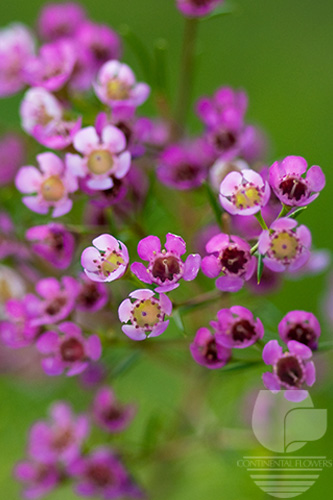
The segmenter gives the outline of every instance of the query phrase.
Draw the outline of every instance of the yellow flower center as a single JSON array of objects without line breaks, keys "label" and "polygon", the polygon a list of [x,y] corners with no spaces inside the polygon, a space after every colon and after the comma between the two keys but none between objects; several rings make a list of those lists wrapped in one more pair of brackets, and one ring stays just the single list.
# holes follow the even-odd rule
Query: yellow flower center
[{"label": "yellow flower center", "polygon": [[107,94],[109,99],[116,100],[124,100],[129,98],[129,90],[130,90],[127,84],[116,78],[110,80],[107,84]]},{"label": "yellow flower center", "polygon": [[64,185],[59,176],[53,175],[46,179],[43,183],[41,187],[41,193],[44,199],[49,202],[56,202],[63,198],[65,193],[65,189]]},{"label": "yellow flower center", "polygon": [[286,231],[282,231],[273,237],[271,244],[271,249],[274,255],[278,259],[291,259],[295,257],[297,253],[298,245],[299,243],[297,238],[292,234]]},{"label": "yellow flower center", "polygon": [[237,208],[241,209],[245,208],[249,208],[254,206],[260,204],[261,200],[261,194],[257,188],[253,186],[243,187],[237,192],[236,192],[234,196],[235,198],[234,202]]},{"label": "yellow flower center", "polygon": [[90,172],[99,175],[107,173],[113,166],[114,162],[112,155],[109,151],[103,150],[96,150],[90,154],[87,165]]},{"label": "yellow flower center", "polygon": [[160,307],[159,303],[151,299],[147,299],[137,303],[134,309],[133,313],[134,319],[136,323],[139,327],[151,327],[159,323],[161,314],[160,313]]},{"label": "yellow flower center", "polygon": [[115,250],[108,255],[108,257],[103,261],[102,266],[103,275],[108,276],[113,272],[118,269],[121,264],[124,264],[124,260]]}]

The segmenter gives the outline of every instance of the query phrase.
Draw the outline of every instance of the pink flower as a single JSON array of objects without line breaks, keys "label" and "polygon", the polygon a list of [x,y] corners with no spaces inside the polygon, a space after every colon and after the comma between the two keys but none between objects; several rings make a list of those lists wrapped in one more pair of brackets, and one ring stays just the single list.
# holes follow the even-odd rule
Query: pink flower
[{"label": "pink flower", "polygon": [[105,62],[112,60],[119,60],[121,56],[122,52],[121,42],[119,37],[116,32],[112,30],[109,26],[101,24],[97,24],[87,20],[81,24],[76,34],[75,39],[80,46],[88,53],[92,71],[97,71]]},{"label": "pink flower", "polygon": [[46,375],[53,376],[61,375],[65,370],[67,376],[73,376],[83,372],[87,367],[90,361],[95,361],[100,358],[102,350],[101,342],[97,335],[91,335],[86,338],[83,337],[82,330],[75,323],[69,322],[65,322],[58,325],[59,334],[55,331],[48,331],[39,338],[36,344],[38,351],[45,356],[41,363]]},{"label": "pink flower", "polygon": [[220,202],[223,208],[232,215],[251,215],[260,211],[261,207],[265,206],[268,202],[270,197],[270,190],[268,182],[265,182],[257,172],[249,169],[245,169],[240,172],[232,172],[228,174],[222,182],[220,188]]},{"label": "pink flower", "polygon": [[75,149],[85,156],[83,158],[78,155],[66,154],[66,163],[70,171],[75,175],[81,177],[89,176],[86,182],[87,186],[91,189],[104,190],[112,188],[113,184],[112,176],[119,179],[126,175],[131,165],[131,156],[128,151],[124,151],[126,147],[126,139],[123,133],[116,127],[109,125],[104,127],[100,138],[94,127],[87,127],[81,130],[74,136],[73,144]]},{"label": "pink flower", "polygon": [[[118,311],[119,318],[121,322],[126,324],[122,326],[122,331],[133,340],[143,340],[147,338],[159,336],[165,331],[169,324],[169,320],[165,320],[165,315],[170,316],[172,312],[172,304],[169,298],[162,293],[157,299],[153,291],[146,289],[139,289],[129,294],[129,298],[125,299],[120,305]],[[134,302],[130,301],[134,298]]]},{"label": "pink flower", "polygon": [[191,281],[195,279],[200,268],[201,258],[199,254],[193,254],[189,255],[184,263],[180,257],[186,252],[186,245],[183,239],[179,236],[169,233],[166,236],[165,249],[161,250],[161,243],[159,238],[155,236],[149,236],[141,240],[138,245],[138,254],[141,259],[150,262],[147,269],[142,263],[134,262],[131,266],[131,270],[142,282],[150,284],[154,283],[158,285],[157,292],[167,292],[179,287],[178,281],[182,278],[186,281]]},{"label": "pink flower", "polygon": [[233,306],[229,309],[221,309],[217,314],[218,321],[212,321],[210,324],[215,330],[216,341],[224,346],[228,348],[245,348],[253,344],[264,337],[264,328],[259,318],[254,319],[252,312],[246,308],[239,306]]},{"label": "pink flower", "polygon": [[318,340],[321,334],[321,328],[318,320],[315,315],[309,312],[296,310],[287,313],[281,321],[278,326],[279,335],[284,342],[287,343],[292,340],[303,344],[307,346],[312,350],[316,350],[318,346]]},{"label": "pink flower", "polygon": [[193,17],[202,17],[208,14],[213,11],[216,7],[224,2],[224,0],[177,0],[177,6],[180,11],[186,16]]},{"label": "pink flower", "polygon": [[301,388],[306,384],[311,387],[314,384],[316,377],[315,367],[313,362],[308,360],[312,357],[312,350],[305,345],[293,340],[287,342],[288,351],[283,353],[282,349],[277,340],[271,340],[265,346],[263,350],[263,359],[266,365],[273,365],[273,373],[267,371],[263,375],[263,382],[266,388],[270,390],[274,393],[280,390],[285,390],[284,396],[287,400],[297,402],[304,400],[309,393]]},{"label": "pink flower", "polygon": [[117,433],[122,431],[127,428],[129,424],[132,420],[135,414],[135,409],[133,405],[123,405],[117,401],[113,391],[108,387],[103,387],[97,392],[93,405],[93,411],[94,417],[99,426],[100,426],[107,431],[113,433]]},{"label": "pink flower", "polygon": [[92,281],[86,274],[82,273],[80,276],[80,286],[78,295],[76,299],[76,308],[80,311],[91,312],[95,312],[101,309],[105,306],[108,301],[109,296],[108,294],[108,290],[105,284],[103,283]]},{"label": "pink flower", "polygon": [[39,303],[38,298],[31,294],[28,294],[21,299],[8,299],[5,305],[6,320],[0,322],[0,334],[2,342],[9,347],[13,349],[21,348],[32,344],[39,334],[39,327],[32,324],[32,320],[34,320],[38,314],[38,309]]},{"label": "pink flower", "polygon": [[297,270],[306,264],[310,256],[311,238],[311,234],[308,228],[303,225],[297,227],[297,221],[290,218],[282,218],[275,221],[270,227],[270,229],[262,232],[259,238],[259,253],[263,255],[265,265],[274,272],[280,272],[287,271],[292,272]]},{"label": "pink flower", "polygon": [[193,358],[197,363],[210,369],[216,369],[221,368],[227,364],[231,357],[231,350],[218,343],[216,336],[212,335],[208,328],[200,328],[197,332],[190,346],[190,351]]},{"label": "pink flower", "polygon": [[232,161],[227,161],[220,158],[210,167],[209,172],[209,177],[210,183],[214,190],[214,191],[219,192],[219,190],[221,183],[228,174],[234,171],[239,172],[250,167],[245,161],[240,159],[236,159]]},{"label": "pink flower", "polygon": [[64,225],[55,223],[50,223],[46,225],[36,226],[32,227],[26,231],[25,238],[32,243],[31,247],[34,253],[47,261],[55,267],[59,269],[66,269],[71,263],[75,248],[75,237],[68,231]]},{"label": "pink flower", "polygon": [[256,258],[251,255],[251,247],[247,242],[236,236],[220,233],[209,240],[206,246],[206,250],[210,255],[203,258],[201,267],[204,274],[211,278],[216,278],[220,273],[224,274],[216,280],[216,287],[223,291],[235,292],[241,289],[245,281],[248,281],[253,275],[256,265]]},{"label": "pink flower", "polygon": [[61,472],[55,464],[44,464],[30,458],[28,459],[17,463],[14,470],[15,479],[23,483],[24,487],[23,494],[26,499],[31,500],[36,500],[43,497],[55,489],[61,481]]},{"label": "pink flower", "polygon": [[33,211],[42,214],[47,214],[52,207],[52,217],[58,217],[67,213],[71,210],[73,203],[69,195],[78,189],[77,179],[67,170],[59,157],[52,153],[46,152],[38,155],[37,158],[40,170],[33,166],[26,166],[21,168],[16,177],[15,182],[17,189],[21,192],[33,196],[25,196],[22,200],[25,205]]},{"label": "pink flower", "polygon": [[25,86],[23,72],[26,62],[34,53],[34,40],[28,29],[23,24],[12,24],[0,31],[0,97],[3,97],[14,94],[21,90]]},{"label": "pink flower", "polygon": [[286,205],[291,207],[300,206],[305,206],[312,202],[319,196],[319,192],[325,187],[325,176],[319,166],[313,166],[308,170],[305,178],[301,176],[307,171],[307,163],[304,158],[296,156],[289,156],[280,162],[276,162],[270,167],[269,174],[269,182],[274,192],[281,202]]},{"label": "pink flower", "polygon": [[95,91],[99,99],[104,103],[110,106],[112,110],[123,107],[137,107],[145,102],[149,95],[150,89],[148,85],[144,83],[137,83],[133,72],[127,65],[115,60],[111,60],[104,64],[101,68],[97,76],[97,81],[95,85]]},{"label": "pink flower", "polygon": [[76,34],[77,31],[87,16],[83,7],[77,3],[73,2],[66,2],[64,3],[49,3],[42,8],[38,20],[38,30],[42,38],[49,41],[58,40],[56,39],[70,37]]},{"label": "pink flower", "polygon": [[25,149],[25,145],[22,138],[19,135],[8,133],[0,137],[0,186],[3,186],[10,183],[14,181],[15,176],[20,166],[23,164],[26,152]]},{"label": "pink flower", "polygon": [[107,234],[103,234],[93,240],[93,246],[86,248],[83,252],[81,258],[81,263],[87,276],[94,281],[110,282],[120,278],[125,274],[129,261],[129,257],[127,247],[121,242],[112,236]]}]

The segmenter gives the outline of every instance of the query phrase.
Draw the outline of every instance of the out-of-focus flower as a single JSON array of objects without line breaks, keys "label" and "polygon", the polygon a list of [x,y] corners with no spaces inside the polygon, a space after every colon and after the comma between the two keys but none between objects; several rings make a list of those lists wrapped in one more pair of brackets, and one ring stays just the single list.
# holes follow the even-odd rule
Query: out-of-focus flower
[{"label": "out-of-focus flower", "polygon": [[6,320],[0,322],[0,334],[2,342],[10,348],[21,348],[32,344],[36,338],[39,332],[39,327],[31,323],[38,313],[39,300],[30,293],[21,299],[8,299],[5,305]]},{"label": "out-of-focus flower", "polygon": [[217,314],[218,321],[211,321],[211,325],[215,330],[216,341],[228,348],[245,348],[253,344],[264,337],[264,328],[259,318],[254,319],[252,312],[246,308],[239,306],[233,306],[229,309],[221,309]]},{"label": "out-of-focus flower", "polygon": [[261,176],[256,172],[250,169],[246,169],[239,172],[232,172],[228,174],[222,182],[220,188],[220,202],[223,208],[232,215],[251,215],[260,211],[260,209],[268,203],[270,195],[270,190],[268,182],[265,182]]},{"label": "out-of-focus flower", "polygon": [[0,187],[10,183],[14,181],[15,176],[19,168],[23,164],[25,156],[25,147],[22,138],[18,135],[12,133],[8,133],[0,137]]},{"label": "out-of-focus flower", "polygon": [[0,97],[3,97],[14,94],[21,90],[25,86],[23,72],[25,66],[27,61],[34,53],[34,40],[28,29],[23,24],[12,24],[5,28],[0,30]]},{"label": "out-of-focus flower", "polygon": [[281,321],[278,326],[279,335],[284,342],[287,343],[292,340],[299,342],[308,346],[312,350],[316,350],[318,346],[318,342],[321,332],[321,328],[318,320],[314,314],[305,311],[295,310],[287,313]]},{"label": "out-of-focus flower", "polygon": [[264,256],[264,264],[274,272],[280,272],[287,271],[292,272],[301,268],[308,260],[310,256],[311,234],[308,228],[303,225],[297,227],[297,221],[290,218],[281,218],[273,223],[268,230],[263,231],[259,238],[259,253]]},{"label": "out-of-focus flower", "polygon": [[102,348],[100,340],[98,336],[94,335],[84,338],[82,331],[77,325],[71,322],[65,322],[58,325],[59,334],[55,331],[48,331],[39,338],[36,344],[38,351],[45,356],[41,363],[45,373],[51,376],[61,375],[65,370],[67,376],[73,376],[83,372],[87,367],[90,361],[96,361],[101,357]]},{"label": "out-of-focus flower", "polygon": [[210,255],[203,258],[201,266],[203,273],[210,278],[216,278],[220,273],[224,273],[216,281],[216,286],[223,291],[235,292],[241,289],[245,281],[249,280],[253,274],[256,266],[256,258],[251,255],[251,247],[246,241],[236,236],[231,236],[221,233],[212,238],[206,245],[206,250]]},{"label": "out-of-focus flower", "polygon": [[142,282],[150,284],[154,283],[158,285],[157,292],[168,292],[180,286],[178,282],[181,278],[187,281],[191,281],[195,279],[200,268],[201,258],[199,254],[190,254],[184,263],[180,257],[186,253],[186,242],[179,236],[169,233],[166,236],[165,249],[161,250],[161,243],[159,238],[155,236],[149,236],[141,240],[138,245],[138,254],[141,259],[149,262],[147,269],[142,263],[134,262],[131,266],[131,270]]},{"label": "out-of-focus flower", "polygon": [[150,89],[146,83],[137,83],[134,74],[130,68],[130,67],[116,60],[111,60],[104,64],[99,71],[97,77],[97,81],[94,86],[96,94],[101,101],[106,104],[109,105],[112,110],[124,107],[137,107],[145,102],[149,95]]},{"label": "out-of-focus flower", "polygon": [[40,170],[33,166],[25,166],[20,169],[16,177],[15,182],[17,188],[20,192],[31,195],[23,197],[22,201],[28,208],[35,212],[42,214],[48,214],[49,208],[53,208],[52,217],[58,217],[67,213],[72,209],[73,202],[68,195],[78,190],[78,185],[77,178],[70,172],[66,169],[64,164],[61,159],[52,153],[47,152],[37,155],[37,160]]},{"label": "out-of-focus flower", "polygon": [[103,234],[93,240],[93,246],[86,248],[83,252],[81,258],[81,263],[87,276],[93,281],[110,282],[123,276],[126,271],[129,261],[129,257],[127,247],[121,242],[112,236],[107,234]]},{"label": "out-of-focus flower", "polygon": [[17,480],[23,483],[23,494],[26,499],[31,500],[36,500],[43,497],[55,489],[61,481],[61,473],[56,464],[48,463],[50,464],[44,464],[30,458],[28,459],[17,463],[14,470],[14,475]]},{"label": "out-of-focus flower", "polygon": [[45,40],[51,41],[74,36],[87,16],[84,9],[80,4],[73,2],[66,2],[64,3],[49,3],[43,7],[40,13],[38,21],[38,30],[41,37]]},{"label": "out-of-focus flower", "polygon": [[12,298],[22,298],[26,291],[26,285],[20,273],[9,267],[4,265],[0,265],[0,316],[1,320],[4,316],[4,310],[3,306],[6,302],[8,300]]},{"label": "out-of-focus flower", "polygon": [[277,340],[271,340],[265,346],[263,350],[263,359],[265,364],[273,366],[273,372],[265,372],[263,375],[263,380],[265,387],[274,393],[280,390],[285,390],[284,396],[287,400],[292,401],[299,402],[305,399],[308,393],[307,390],[302,390],[305,384],[310,387],[314,384],[316,377],[314,362],[308,360],[312,357],[312,350],[305,345],[294,340],[287,342],[288,351],[284,353]]},{"label": "out-of-focus flower", "polygon": [[216,369],[224,367],[231,357],[231,350],[218,343],[216,336],[212,335],[208,328],[203,327],[198,330],[190,346],[190,351],[194,360],[199,364],[210,369]]},{"label": "out-of-focus flower", "polygon": [[25,236],[28,241],[32,242],[31,248],[35,254],[41,257],[50,263],[55,267],[59,269],[66,269],[71,263],[75,248],[75,239],[72,233],[68,231],[64,225],[56,223],[50,223],[46,225],[36,226],[29,228],[26,232]]},{"label": "out-of-focus flower", "polygon": [[[304,158],[296,156],[288,156],[280,162],[276,162],[270,167],[269,174],[269,182],[274,192],[281,202],[286,205],[292,207],[301,206],[305,206],[312,202],[319,196],[319,192],[325,187],[325,177],[320,166],[313,166],[307,171],[308,165]],[[301,176],[308,171],[305,178]]]},{"label": "out-of-focus flower", "polygon": [[282,274],[274,272],[266,266],[264,264],[263,270],[261,274],[260,283],[258,283],[257,274],[257,264],[255,270],[255,271],[250,279],[246,282],[246,286],[250,289],[251,293],[258,295],[264,295],[275,292],[281,287],[282,283]]},{"label": "out-of-focus flower", "polygon": [[78,294],[76,300],[76,308],[81,311],[92,312],[96,312],[104,307],[108,300],[108,290],[105,284],[93,281],[85,274],[83,272],[80,277],[80,286]]},{"label": "out-of-focus flower", "polygon": [[186,16],[191,17],[202,17],[208,14],[213,11],[216,7],[224,2],[224,0],[177,0],[177,6],[180,11]]},{"label": "out-of-focus flower", "polygon": [[113,390],[107,387],[103,387],[97,392],[93,405],[93,414],[96,421],[102,428],[112,433],[120,432],[127,428],[135,414],[135,407],[132,405],[125,405],[116,400]]},{"label": "out-of-focus flower", "polygon": [[240,159],[236,159],[232,161],[226,161],[222,159],[218,159],[212,166],[209,170],[209,180],[211,185],[216,192],[219,192],[219,190],[221,183],[228,174],[234,171],[239,172],[245,169],[249,169],[249,166],[244,160]]},{"label": "out-of-focus flower", "polygon": [[[146,289],[139,289],[129,294],[129,298],[126,299],[120,304],[118,312],[120,321],[127,324],[122,326],[122,331],[133,340],[143,340],[147,338],[159,336],[166,330],[169,324],[169,320],[165,320],[165,315],[170,316],[172,311],[172,304],[169,298],[165,294],[161,294],[157,299],[153,291]],[[134,302],[130,301],[134,298]]]}]

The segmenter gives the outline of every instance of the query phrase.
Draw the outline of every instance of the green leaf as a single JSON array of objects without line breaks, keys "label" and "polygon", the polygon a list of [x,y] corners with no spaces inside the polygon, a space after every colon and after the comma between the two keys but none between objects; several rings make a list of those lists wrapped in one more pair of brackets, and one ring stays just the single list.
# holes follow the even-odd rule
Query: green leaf
[{"label": "green leaf", "polygon": [[260,254],[258,255],[257,272],[257,284],[260,284],[261,279],[264,267],[263,258],[262,254]]},{"label": "green leaf", "polygon": [[182,332],[185,337],[187,336],[185,332],[185,328],[183,322],[179,309],[175,309],[172,315],[172,317],[178,329]]},{"label": "green leaf", "polygon": [[286,217],[291,218],[295,219],[298,218],[299,215],[307,209],[307,206],[303,206],[305,207],[300,207]]}]

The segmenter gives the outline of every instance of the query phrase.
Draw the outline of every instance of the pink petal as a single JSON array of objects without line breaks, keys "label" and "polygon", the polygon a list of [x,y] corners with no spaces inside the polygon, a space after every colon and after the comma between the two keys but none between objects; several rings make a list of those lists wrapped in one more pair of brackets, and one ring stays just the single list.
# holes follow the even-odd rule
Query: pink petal
[{"label": "pink petal", "polygon": [[154,327],[151,332],[148,336],[149,337],[147,338],[156,337],[162,334],[167,328],[169,324],[169,320],[167,320]]},{"label": "pink petal", "polygon": [[311,387],[315,383],[316,377],[316,371],[315,366],[313,362],[308,362],[305,367],[305,380],[307,385]]},{"label": "pink petal", "polygon": [[210,239],[206,245],[206,249],[207,253],[212,253],[221,251],[224,247],[228,245],[230,240],[229,235],[222,233],[220,233]]},{"label": "pink petal", "polygon": [[43,201],[39,201],[41,200],[36,196],[28,196],[22,198],[22,202],[31,210],[37,213],[45,215],[49,212],[49,207],[47,203]]},{"label": "pink petal", "polygon": [[302,225],[297,228],[296,233],[297,237],[301,240],[301,242],[306,248],[310,248],[311,247],[312,239],[311,233],[309,229],[306,226]]},{"label": "pink petal", "polygon": [[106,177],[98,178],[97,176],[91,178],[87,180],[87,185],[90,189],[97,190],[104,190],[111,189],[114,185],[113,181],[110,177]]},{"label": "pink petal", "polygon": [[83,177],[86,175],[86,171],[84,165],[84,161],[79,155],[75,154],[67,153],[65,159],[65,163],[69,171],[74,175],[79,177]]},{"label": "pink petal", "polygon": [[118,314],[119,318],[122,323],[126,323],[131,319],[131,315],[133,307],[132,303],[131,303],[130,299],[126,298],[120,305],[118,309]]},{"label": "pink petal", "polygon": [[241,173],[234,171],[235,172],[231,172],[225,177],[220,186],[220,194],[224,196],[231,196],[234,192],[239,186],[242,182],[243,177],[242,177]]},{"label": "pink petal", "polygon": [[30,194],[38,192],[40,185],[42,181],[42,175],[39,170],[35,167],[31,166],[27,166],[21,168],[18,172],[15,179],[15,185],[18,190],[23,193]]},{"label": "pink petal", "polygon": [[295,402],[300,402],[304,400],[308,397],[308,391],[304,390],[287,390],[284,392],[284,396],[288,401]]},{"label": "pink petal", "polygon": [[154,293],[152,290],[146,289],[139,289],[130,293],[129,296],[132,298],[143,300],[151,298],[153,295],[154,297]]},{"label": "pink petal", "polygon": [[53,153],[45,152],[37,155],[37,160],[41,170],[44,173],[51,176],[54,175],[60,175],[63,173],[64,167],[62,160],[58,156]]},{"label": "pink petal", "polygon": [[149,260],[153,258],[155,254],[160,252],[161,250],[161,245],[160,240],[158,237],[154,236],[151,235],[143,239],[139,242],[137,250],[139,257],[143,260]]},{"label": "pink petal", "polygon": [[59,336],[56,332],[52,331],[48,331],[43,334],[42,335],[37,341],[36,343],[36,347],[39,352],[43,354],[50,354],[56,351],[58,347],[59,343]]},{"label": "pink petal", "polygon": [[165,294],[161,293],[160,296],[160,302],[162,309],[162,310],[166,315],[170,316],[172,312],[172,303],[171,301]]},{"label": "pink petal", "polygon": [[185,262],[183,274],[182,278],[186,281],[191,281],[195,279],[197,275],[200,268],[201,260],[201,258],[199,254],[190,254],[187,258]]},{"label": "pink petal", "polygon": [[124,134],[121,130],[114,126],[108,125],[103,129],[102,134],[102,140],[105,145],[107,145],[109,150],[113,153],[119,153],[125,149],[126,145],[126,139]]},{"label": "pink petal", "polygon": [[101,356],[102,352],[102,347],[100,338],[96,335],[92,335],[90,336],[89,336],[86,342],[86,352],[89,358],[93,360],[94,361],[98,360]]},{"label": "pink petal", "polygon": [[138,279],[145,283],[151,284],[152,282],[148,271],[145,266],[141,263],[137,262],[134,262],[131,266],[131,271],[136,275]]},{"label": "pink petal", "polygon": [[[91,272],[97,271],[97,264],[100,263],[101,256],[99,251],[94,247],[87,247],[83,252],[81,256],[81,263],[82,267]],[[95,264],[94,260],[98,261]]]},{"label": "pink petal", "polygon": [[184,239],[179,236],[175,235],[171,233],[167,233],[165,247],[168,251],[180,256],[184,254],[186,251],[186,245]]},{"label": "pink petal", "polygon": [[121,64],[118,69],[117,76],[117,77],[125,83],[130,87],[132,87],[135,83],[135,76],[133,72],[129,66],[125,64]]},{"label": "pink petal", "polygon": [[59,282],[56,278],[44,278],[37,283],[36,288],[37,293],[43,297],[44,298],[48,298],[56,296],[59,294],[61,288]]},{"label": "pink petal", "polygon": [[84,154],[88,154],[94,149],[98,147],[100,143],[99,138],[96,131],[94,127],[90,126],[82,129],[76,133],[74,137],[73,144],[75,149],[80,152]]},{"label": "pink petal", "polygon": [[131,166],[131,154],[127,151],[118,156],[117,160],[116,169],[115,174],[114,172],[115,177],[119,179],[124,177],[128,172]]},{"label": "pink petal", "polygon": [[297,225],[298,224],[297,221],[291,218],[287,218],[285,217],[277,220],[272,223],[270,228],[276,230],[285,230],[283,229],[289,230],[294,229]]},{"label": "pink petal", "polygon": [[305,172],[307,168],[307,164],[306,160],[302,157],[298,156],[287,156],[282,162],[283,167],[284,167],[286,172],[290,174],[294,174],[301,175]]},{"label": "pink petal", "polygon": [[57,358],[49,357],[51,358],[46,358],[42,360],[42,366],[46,374],[50,376],[56,376],[62,374],[64,369],[62,362]]},{"label": "pink petal", "polygon": [[221,270],[221,265],[219,259],[213,255],[211,255],[203,258],[201,264],[201,269],[204,274],[210,278],[215,278],[220,274]]},{"label": "pink petal", "polygon": [[146,101],[150,93],[150,86],[144,83],[138,83],[132,90],[131,95],[134,100],[136,105],[140,105]]},{"label": "pink petal", "polygon": [[266,365],[275,365],[280,357],[282,356],[283,351],[277,340],[270,340],[265,346],[263,350],[263,359]]},{"label": "pink petal", "polygon": [[240,290],[243,286],[244,282],[242,278],[238,277],[224,276],[220,276],[216,281],[216,286],[219,290],[227,292],[236,292]]},{"label": "pink petal", "polygon": [[289,352],[302,358],[303,359],[308,359],[312,357],[312,350],[307,346],[301,343],[294,340],[290,340],[287,344]]},{"label": "pink petal", "polygon": [[137,341],[144,340],[146,339],[146,335],[144,331],[140,329],[137,329],[135,326],[131,325],[123,325],[122,328],[123,333],[133,340]]},{"label": "pink petal", "polygon": [[274,374],[270,372],[266,372],[262,375],[262,379],[264,384],[267,389],[272,391],[274,392],[278,392],[280,389],[280,385]]},{"label": "pink petal", "polygon": [[67,214],[71,210],[73,205],[73,201],[71,199],[67,198],[61,203],[58,202],[56,206],[55,206],[53,210],[52,215],[53,218],[62,216],[63,215]]},{"label": "pink petal", "polygon": [[325,176],[322,170],[319,166],[313,166],[308,170],[306,178],[309,183],[311,191],[320,191],[325,187],[326,181]]},{"label": "pink petal", "polygon": [[119,251],[119,244],[118,240],[111,235],[107,234],[103,234],[93,240],[93,245],[97,248],[102,251],[112,251],[114,250]]}]

